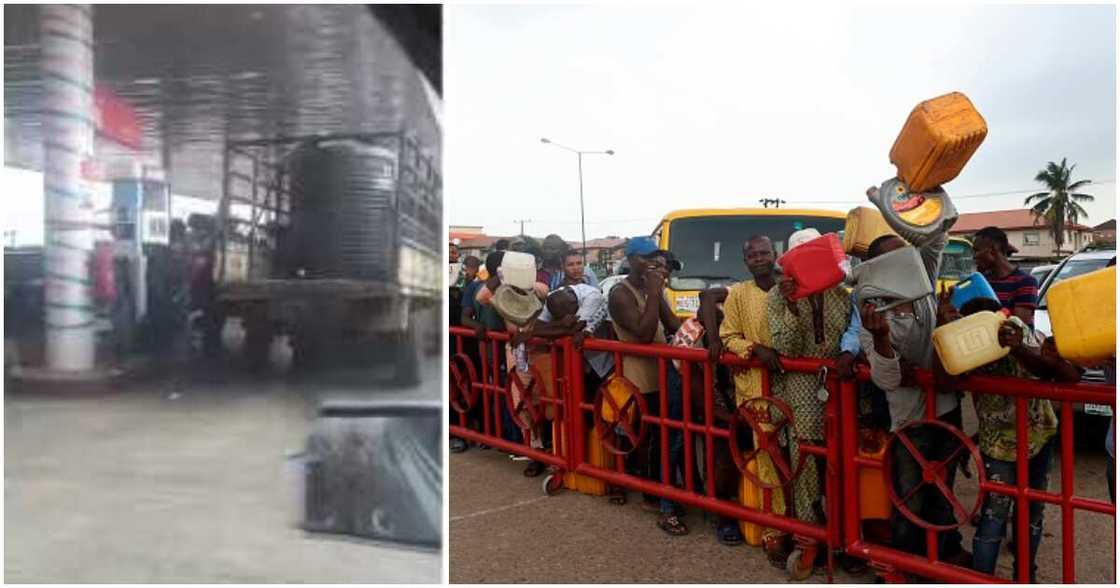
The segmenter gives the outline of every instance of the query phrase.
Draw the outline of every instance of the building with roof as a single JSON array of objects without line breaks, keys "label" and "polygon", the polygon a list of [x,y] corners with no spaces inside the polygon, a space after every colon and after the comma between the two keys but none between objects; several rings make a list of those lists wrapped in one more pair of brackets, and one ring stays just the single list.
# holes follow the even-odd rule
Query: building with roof
[{"label": "building with roof", "polygon": [[[512,242],[517,240],[520,236],[497,236],[484,234],[482,226],[450,225],[449,230],[449,236],[451,240],[459,239],[459,250],[462,257],[471,255],[484,259],[487,254],[492,251],[496,242],[501,239],[506,239]],[[603,238],[592,239],[587,242],[587,257],[588,263],[595,266],[597,272],[608,272],[617,266],[618,262],[623,258],[625,239],[613,235]],[[573,250],[579,250],[581,242],[566,241]],[[539,243],[543,241],[543,237],[528,237]]]},{"label": "building with roof", "polygon": [[614,271],[623,258],[626,239],[615,236],[588,240],[587,245],[586,258],[601,277]]},{"label": "building with roof", "polygon": [[457,239],[461,241],[481,236],[484,236],[483,227],[481,226],[463,225],[449,225],[449,240],[453,242]]},{"label": "building with roof", "polygon": [[1108,243],[1115,244],[1116,241],[1115,228],[1116,223],[1115,218],[1093,227],[1093,243]]},{"label": "building with roof", "polygon": [[1012,258],[1018,260],[1043,260],[1056,259],[1073,252],[1090,243],[1093,237],[1094,229],[1084,225],[1067,222],[1065,230],[1065,241],[1060,252],[1057,247],[1049,228],[1043,220],[1036,220],[1030,209],[1016,209],[975,213],[961,213],[958,220],[950,230],[950,235],[969,237],[982,228],[990,226],[997,227],[1007,232],[1009,243],[1019,251]]}]

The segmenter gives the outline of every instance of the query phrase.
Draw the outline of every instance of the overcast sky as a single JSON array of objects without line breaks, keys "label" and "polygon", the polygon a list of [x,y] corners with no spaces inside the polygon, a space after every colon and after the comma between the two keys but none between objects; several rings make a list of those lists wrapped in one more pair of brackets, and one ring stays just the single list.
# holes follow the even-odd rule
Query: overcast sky
[{"label": "overcast sky", "polygon": [[615,149],[616,156],[584,156],[584,184],[588,236],[648,234],[662,214],[678,208],[757,206],[759,197],[783,197],[789,204],[844,210],[866,202],[863,190],[896,174],[887,154],[908,113],[919,101],[958,89],[968,95],[989,123],[989,136],[961,175],[945,187],[962,212],[1020,208],[1045,162],[1066,157],[1077,164],[1074,177],[1101,181],[1085,190],[1097,197],[1088,207],[1090,225],[1112,218],[1115,210],[1116,108],[1115,9],[1109,6],[793,7],[716,6],[700,7],[458,6],[445,7],[446,152],[444,194],[449,224],[483,225],[488,234],[515,234],[522,218],[530,235],[558,234],[577,241],[580,233],[576,155],[539,143],[542,136],[581,150]]}]

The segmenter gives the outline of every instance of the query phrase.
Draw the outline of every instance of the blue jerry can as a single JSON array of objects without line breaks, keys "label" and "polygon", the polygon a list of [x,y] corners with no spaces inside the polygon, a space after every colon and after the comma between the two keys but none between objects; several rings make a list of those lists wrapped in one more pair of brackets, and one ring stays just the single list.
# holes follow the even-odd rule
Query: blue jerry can
[{"label": "blue jerry can", "polygon": [[967,302],[976,298],[987,298],[999,301],[994,290],[983,275],[978,272],[973,272],[972,274],[956,284],[950,299],[951,304],[959,311]]}]

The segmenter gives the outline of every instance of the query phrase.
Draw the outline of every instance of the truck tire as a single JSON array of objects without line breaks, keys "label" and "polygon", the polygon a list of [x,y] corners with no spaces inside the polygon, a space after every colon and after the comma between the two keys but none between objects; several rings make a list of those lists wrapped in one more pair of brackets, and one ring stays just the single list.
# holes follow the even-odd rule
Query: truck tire
[{"label": "truck tire", "polygon": [[245,332],[244,353],[250,370],[254,372],[262,371],[269,363],[269,353],[274,332],[267,313],[267,308],[262,305],[255,305],[249,309],[244,318]]},{"label": "truck tire", "polygon": [[394,361],[396,368],[394,379],[394,383],[403,387],[411,387],[418,386],[421,380],[420,371],[424,356],[424,342],[421,335],[420,315],[414,314],[410,318],[407,329],[398,341],[394,354]]}]

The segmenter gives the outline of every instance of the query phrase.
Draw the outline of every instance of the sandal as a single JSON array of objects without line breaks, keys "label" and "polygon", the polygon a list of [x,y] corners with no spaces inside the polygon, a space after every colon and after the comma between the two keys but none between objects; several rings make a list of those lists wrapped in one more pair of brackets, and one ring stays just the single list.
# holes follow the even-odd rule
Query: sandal
[{"label": "sandal", "polygon": [[687,527],[683,522],[679,520],[677,516],[673,514],[664,514],[661,518],[658,524],[658,527],[668,534],[674,536],[680,536],[687,535],[689,531]]},{"label": "sandal", "polygon": [[609,493],[609,500],[610,504],[618,506],[623,506],[627,504],[628,499],[626,489],[619,487],[611,487]]},{"label": "sandal", "polygon": [[531,461],[529,465],[525,469],[523,472],[523,475],[530,478],[539,476],[544,471],[545,467],[543,463],[535,461]]},{"label": "sandal", "polygon": [[737,521],[721,521],[716,529],[716,537],[720,544],[731,546],[736,546],[741,545],[744,541],[742,534]]}]

